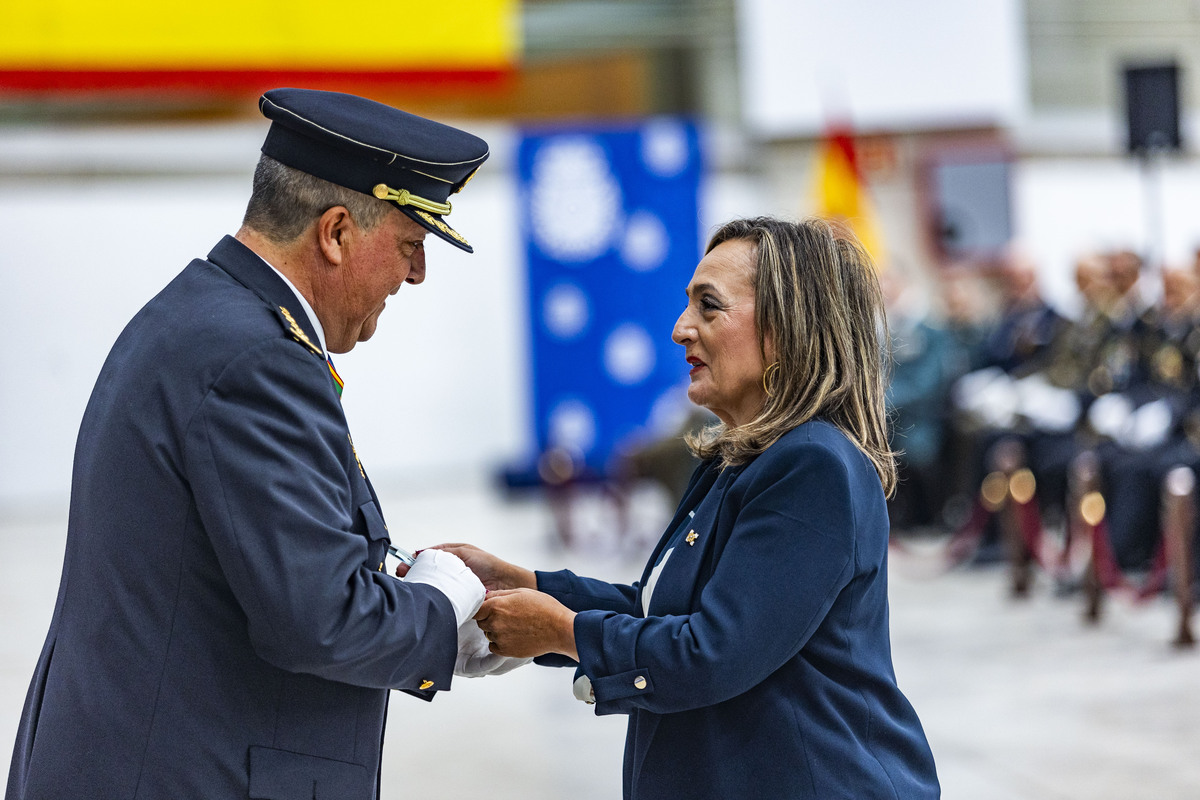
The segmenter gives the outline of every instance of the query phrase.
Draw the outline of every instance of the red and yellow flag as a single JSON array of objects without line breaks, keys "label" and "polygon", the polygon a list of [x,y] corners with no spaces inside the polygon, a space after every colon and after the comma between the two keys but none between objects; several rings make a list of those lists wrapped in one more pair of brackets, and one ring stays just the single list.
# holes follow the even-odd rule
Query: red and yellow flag
[{"label": "red and yellow flag", "polygon": [[876,214],[858,163],[853,136],[847,127],[835,126],[828,129],[819,146],[815,168],[815,213],[820,216],[839,219],[849,226],[878,265],[883,265],[884,251]]},{"label": "red and yellow flag", "polygon": [[519,0],[462,0],[448,4],[397,3],[392,0],[349,0],[333,5],[315,0],[207,0],[202,3],[166,3],[156,0],[0,0],[0,90],[211,89],[256,90],[275,85],[301,85],[327,89],[330,82],[421,83],[487,80],[511,72],[518,62],[521,45]]}]

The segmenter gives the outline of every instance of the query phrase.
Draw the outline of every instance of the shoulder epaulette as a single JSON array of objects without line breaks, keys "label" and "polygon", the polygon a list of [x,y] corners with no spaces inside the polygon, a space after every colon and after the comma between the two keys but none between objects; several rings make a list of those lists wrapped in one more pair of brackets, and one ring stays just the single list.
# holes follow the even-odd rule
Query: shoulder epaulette
[{"label": "shoulder epaulette", "polygon": [[300,326],[292,314],[284,306],[277,306],[289,332],[295,340],[303,344],[307,347],[315,354],[324,358],[323,350],[316,344],[312,340]]}]

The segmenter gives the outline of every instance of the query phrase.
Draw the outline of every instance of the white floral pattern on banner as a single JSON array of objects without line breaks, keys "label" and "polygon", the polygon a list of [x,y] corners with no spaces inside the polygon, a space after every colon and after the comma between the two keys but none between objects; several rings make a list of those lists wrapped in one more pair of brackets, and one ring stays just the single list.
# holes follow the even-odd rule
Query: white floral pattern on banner
[{"label": "white floral pattern on banner", "polygon": [[590,318],[590,309],[587,294],[575,283],[559,283],[546,292],[543,302],[543,320],[546,327],[559,340],[568,341],[578,337],[586,328]]},{"label": "white floral pattern on banner", "polygon": [[690,154],[687,130],[680,122],[671,119],[657,118],[649,121],[642,130],[641,135],[642,148],[641,157],[647,168],[660,177],[669,178],[678,175],[689,163]]},{"label": "white floral pattern on banner", "polygon": [[549,142],[535,155],[530,190],[530,220],[533,237],[539,248],[551,258],[564,262],[581,263],[593,260],[610,249],[622,221],[622,199],[620,186],[603,148],[592,139],[582,136]]},{"label": "white floral pattern on banner", "polygon": [[616,382],[625,385],[632,385],[640,383],[653,371],[656,361],[654,343],[643,326],[633,323],[626,323],[616,328],[607,338],[604,345],[604,363],[606,371]]},{"label": "white floral pattern on banner", "polygon": [[629,217],[626,227],[626,232],[621,251],[623,261],[634,271],[644,272],[656,269],[665,261],[669,248],[669,235],[661,219],[654,213],[647,211],[637,211]]},{"label": "white floral pattern on banner", "polygon": [[584,453],[588,452],[594,444],[596,431],[596,422],[594,410],[586,403],[576,399],[569,399],[561,402],[550,412],[548,421],[549,427],[548,439],[551,446]]}]

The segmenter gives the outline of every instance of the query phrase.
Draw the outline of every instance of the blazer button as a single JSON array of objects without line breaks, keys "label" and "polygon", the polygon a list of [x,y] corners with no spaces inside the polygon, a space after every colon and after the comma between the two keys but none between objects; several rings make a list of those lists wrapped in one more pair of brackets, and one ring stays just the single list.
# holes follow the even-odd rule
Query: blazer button
[{"label": "blazer button", "polygon": [[430,680],[423,680],[419,687],[420,690],[428,690],[434,686],[434,682]]},{"label": "blazer button", "polygon": [[634,679],[633,684],[637,689],[642,690],[646,688],[647,684],[646,680],[643,676],[639,676]]}]

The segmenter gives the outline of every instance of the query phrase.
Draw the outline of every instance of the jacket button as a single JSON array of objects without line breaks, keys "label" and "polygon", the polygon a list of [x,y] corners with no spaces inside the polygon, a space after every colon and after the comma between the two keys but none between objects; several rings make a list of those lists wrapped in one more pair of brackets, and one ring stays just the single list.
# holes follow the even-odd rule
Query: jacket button
[{"label": "jacket button", "polygon": [[434,682],[430,680],[423,680],[419,687],[420,690],[428,690],[434,686]]},{"label": "jacket button", "polygon": [[646,688],[647,684],[646,680],[643,676],[639,676],[634,679],[633,684],[637,689],[642,690]]}]

